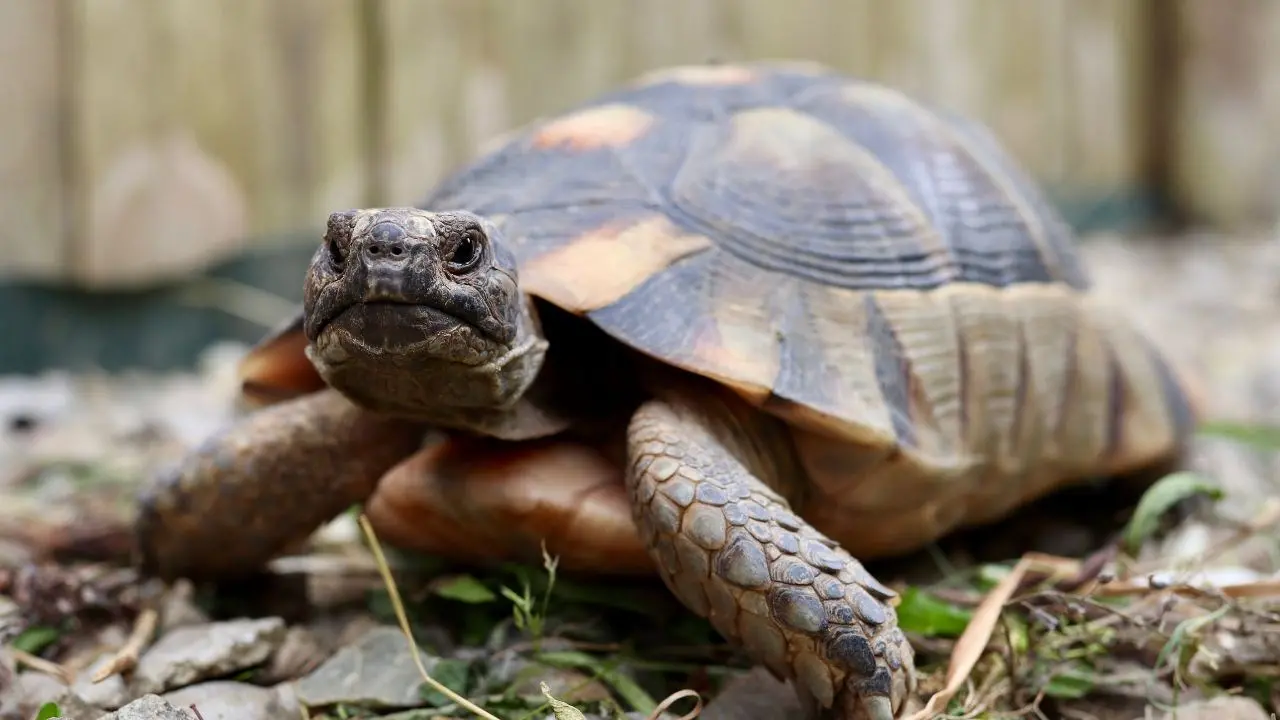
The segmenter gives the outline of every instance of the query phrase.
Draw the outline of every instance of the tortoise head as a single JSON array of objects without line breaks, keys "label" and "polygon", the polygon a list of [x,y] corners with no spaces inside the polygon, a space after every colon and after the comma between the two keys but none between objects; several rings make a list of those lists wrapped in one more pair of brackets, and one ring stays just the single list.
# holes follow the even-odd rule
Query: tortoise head
[{"label": "tortoise head", "polygon": [[503,409],[517,402],[539,372],[546,348],[531,306],[519,287],[515,260],[493,222],[468,212],[429,212],[412,208],[381,208],[335,212],[329,217],[326,232],[305,276],[302,328],[307,341],[306,354],[326,382],[358,403],[376,411],[428,420],[463,409]]}]

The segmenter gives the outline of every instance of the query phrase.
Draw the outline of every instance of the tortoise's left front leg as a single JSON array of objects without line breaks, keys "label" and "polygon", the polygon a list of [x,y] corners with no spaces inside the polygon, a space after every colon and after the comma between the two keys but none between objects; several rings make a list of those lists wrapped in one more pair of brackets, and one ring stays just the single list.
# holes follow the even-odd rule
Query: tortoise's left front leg
[{"label": "tortoise's left front leg", "polygon": [[756,413],[735,398],[709,393],[676,395],[646,403],[635,414],[629,428],[627,485],[641,534],[667,585],[687,607],[709,620],[718,631],[780,677],[790,679],[813,717],[886,720],[896,717],[916,685],[913,651],[898,626],[889,600],[894,594],[871,576],[856,559],[791,512],[787,501],[776,489],[799,481],[782,475],[800,470],[780,422]]}]

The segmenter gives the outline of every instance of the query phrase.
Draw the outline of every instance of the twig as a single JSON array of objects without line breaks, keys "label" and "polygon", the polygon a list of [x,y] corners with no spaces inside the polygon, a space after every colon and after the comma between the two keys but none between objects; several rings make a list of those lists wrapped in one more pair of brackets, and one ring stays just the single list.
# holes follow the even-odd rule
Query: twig
[{"label": "twig", "polygon": [[686,688],[673,693],[666,698],[647,716],[646,720],[655,720],[661,717],[677,700],[691,696],[695,698],[696,703],[693,709],[678,719],[681,720],[693,720],[699,716],[703,708],[703,704],[700,694],[693,690]]},{"label": "twig", "polygon": [[138,615],[131,633],[125,644],[117,651],[110,661],[98,670],[92,678],[92,683],[97,684],[118,673],[122,674],[132,671],[136,666],[143,650],[155,632],[158,621],[158,612],[153,608],[146,608]]},{"label": "twig", "polygon": [[410,627],[399,592],[376,536],[366,515],[362,512],[359,517],[359,523],[373,552],[394,609],[397,619],[409,645],[413,660],[422,677],[426,683],[458,705],[487,720],[498,720],[500,719],[481,708],[431,677],[421,661],[419,648]]},{"label": "twig", "polygon": [[58,678],[68,685],[72,682],[71,673],[68,669],[58,663],[41,658],[11,646],[10,651],[16,661],[38,672]]}]

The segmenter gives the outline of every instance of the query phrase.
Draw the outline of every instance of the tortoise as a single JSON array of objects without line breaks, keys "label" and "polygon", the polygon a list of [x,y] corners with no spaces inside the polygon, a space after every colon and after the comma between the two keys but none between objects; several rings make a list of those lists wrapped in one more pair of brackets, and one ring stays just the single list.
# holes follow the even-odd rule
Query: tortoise
[{"label": "tortoise", "polygon": [[1187,380],[1144,334],[1094,293],[1066,222],[985,126],[894,89],[809,63],[747,62],[674,67],[652,72],[554,117],[520,127],[440,182],[420,206],[333,211],[305,275],[303,308],[252,349],[241,365],[244,394],[260,406],[195,449],[142,496],[137,524],[143,568],[163,577],[227,578],[252,571],[359,501],[384,541],[468,561],[537,560],[544,546],[567,569],[617,574],[657,572],[679,601],[795,690],[811,717],[889,719],[918,687],[913,651],[895,617],[895,594],[859,562],[905,553],[961,528],[989,524],[1055,489],[1177,465],[1200,412]]}]

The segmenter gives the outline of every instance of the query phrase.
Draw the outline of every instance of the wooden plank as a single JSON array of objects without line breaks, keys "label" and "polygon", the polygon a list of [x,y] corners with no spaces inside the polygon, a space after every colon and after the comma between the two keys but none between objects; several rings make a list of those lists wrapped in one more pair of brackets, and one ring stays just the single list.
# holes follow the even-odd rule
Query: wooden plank
[{"label": "wooden plank", "polygon": [[768,0],[741,1],[733,45],[742,57],[810,57],[855,75],[884,82],[987,123],[1010,151],[1043,183],[1070,188],[1124,187],[1141,182],[1143,151],[1141,94],[1145,74],[1140,4],[1127,0],[1046,0],[1013,4],[1004,0],[899,0],[893,4],[864,0],[837,3],[809,0],[784,5]]},{"label": "wooden plank", "polygon": [[82,153],[77,166],[85,196],[79,200],[84,230],[72,261],[75,277],[93,287],[136,285],[179,277],[233,254],[247,237],[311,227],[319,229],[330,209],[360,203],[366,181],[361,150],[357,5],[343,0],[219,0],[76,0],[83,42],[79,72],[77,141]]},{"label": "wooden plank", "polygon": [[729,60],[774,58],[813,59],[855,75],[885,82],[985,122],[1037,179],[1065,192],[1125,193],[1144,180],[1145,119],[1140,91],[1147,75],[1140,4],[1127,0],[1047,0],[1016,4],[1003,0],[900,0],[891,4],[869,0],[776,2],[772,0],[634,0],[606,3],[578,0],[517,3],[501,0],[384,0],[389,80],[388,141],[381,159],[390,177],[389,202],[417,201],[444,172],[472,157],[484,139],[532,118],[560,111],[649,69],[715,58]]},{"label": "wooden plank", "polygon": [[1230,2],[1205,2],[1198,0],[1177,0],[1170,11],[1176,11],[1180,61],[1171,167],[1171,191],[1179,206],[1195,219],[1225,228],[1238,229],[1273,225],[1280,205],[1280,144],[1276,140],[1276,128],[1280,123],[1280,83],[1274,82],[1272,69],[1280,62],[1280,46],[1273,41],[1280,36],[1280,3],[1257,0],[1234,0]]},{"label": "wooden plank", "polygon": [[1143,185],[1151,148],[1146,135],[1155,110],[1148,102],[1150,82],[1164,70],[1148,65],[1152,42],[1145,4],[1131,0],[1070,0],[1064,16],[1064,78],[1066,88],[1060,130],[1064,139],[1061,152],[1061,176],[1075,188],[1122,188]]},{"label": "wooden plank", "polygon": [[57,278],[62,268],[64,244],[61,144],[63,112],[60,104],[59,3],[52,0],[8,0],[0,4],[0,94],[6,110],[0,114],[0,206],[0,275],[48,280]]}]

